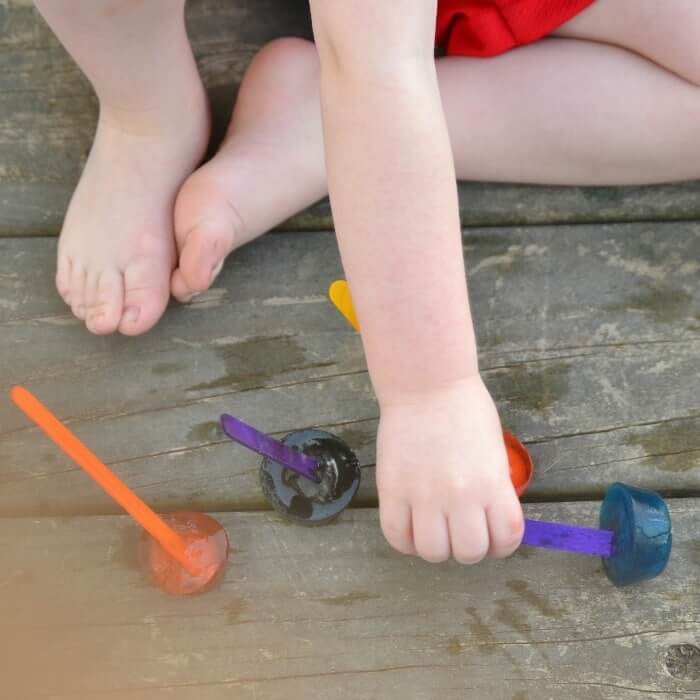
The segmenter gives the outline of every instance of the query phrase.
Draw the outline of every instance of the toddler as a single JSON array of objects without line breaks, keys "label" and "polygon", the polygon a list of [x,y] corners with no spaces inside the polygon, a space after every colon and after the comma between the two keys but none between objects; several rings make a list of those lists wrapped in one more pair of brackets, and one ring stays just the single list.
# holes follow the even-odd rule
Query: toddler
[{"label": "toddler", "polygon": [[310,0],[316,45],[297,39],[276,40],[256,55],[243,81],[227,137],[216,156],[197,170],[210,136],[207,102],[184,28],[184,0],[36,0],[37,7],[93,84],[101,105],[94,144],[68,211],[59,244],[56,282],[60,295],[92,333],[142,334],[158,322],[171,294],[184,303],[209,287],[230,253],[329,192],[343,264],[354,295],[370,374],[380,407],[377,466],[381,526],[395,549],[436,562],[452,557],[466,564],[511,554],[522,539],[523,513],[511,486],[497,410],[480,377],[465,280],[455,179],[586,185],[632,184],[685,179],[700,176],[700,2],[683,0]]}]

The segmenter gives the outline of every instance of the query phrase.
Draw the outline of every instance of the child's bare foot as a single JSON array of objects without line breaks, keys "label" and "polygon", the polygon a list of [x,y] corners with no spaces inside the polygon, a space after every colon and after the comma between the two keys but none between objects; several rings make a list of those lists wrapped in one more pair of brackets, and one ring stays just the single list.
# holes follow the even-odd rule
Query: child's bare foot
[{"label": "child's bare foot", "polygon": [[172,294],[179,299],[187,302],[194,294],[207,290],[221,269],[227,255],[236,248],[260,235],[326,194],[326,186],[319,97],[319,64],[314,44],[298,39],[281,39],[271,43],[256,56],[243,81],[228,134],[217,155],[189,178],[178,195],[175,212],[175,228],[180,261],[172,277]]},{"label": "child's bare foot", "polygon": [[60,294],[92,333],[105,334],[118,330],[130,336],[150,330],[165,310],[170,294],[170,277],[176,260],[172,215],[176,193],[183,180],[201,160],[208,136],[208,118],[204,95],[201,89],[177,114],[147,115],[145,119],[129,117],[127,123],[119,123],[103,113],[89,158],[67,213],[59,244],[56,284]]},{"label": "child's bare foot", "polygon": [[187,37],[184,19],[184,0],[114,0],[108,3],[91,0],[36,0],[36,6],[91,82],[100,101],[100,116],[95,140],[79,184],[69,206],[60,240],[56,280],[59,293],[92,332],[102,334],[117,331],[134,336],[153,327],[168,303],[170,276],[175,263],[173,216],[174,199],[181,184],[201,160],[208,140],[209,120],[206,98]]}]

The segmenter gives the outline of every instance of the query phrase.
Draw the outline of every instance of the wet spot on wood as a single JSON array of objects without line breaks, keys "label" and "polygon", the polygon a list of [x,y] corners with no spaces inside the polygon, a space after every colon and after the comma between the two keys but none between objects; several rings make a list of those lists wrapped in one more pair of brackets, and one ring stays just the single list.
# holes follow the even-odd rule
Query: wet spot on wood
[{"label": "wet spot on wood", "polygon": [[643,449],[646,462],[662,471],[680,473],[700,467],[700,432],[698,419],[688,419],[661,423],[649,429],[642,428],[639,433],[629,436],[626,440],[626,444],[630,446],[638,446]]},{"label": "wet spot on wood", "polygon": [[528,700],[525,691],[519,691],[513,696],[512,700]]},{"label": "wet spot on wood", "polygon": [[169,362],[167,363],[160,363],[153,366],[151,370],[152,373],[159,376],[168,376],[178,374],[191,368],[191,365],[181,362]]},{"label": "wet spot on wood", "polygon": [[379,599],[380,595],[373,594],[366,592],[356,592],[343,595],[319,599],[319,602],[327,605],[338,606],[349,606],[361,602],[365,602],[370,600]]},{"label": "wet spot on wood", "polygon": [[505,600],[497,601],[497,609],[494,616],[496,620],[506,627],[512,629],[527,638],[531,630],[530,625],[524,620],[518,607]]},{"label": "wet spot on wood", "polygon": [[506,583],[507,588],[540,612],[543,616],[554,619],[561,619],[561,611],[557,608],[543,595],[541,595],[530,589],[525,581],[519,580],[511,580]]},{"label": "wet spot on wood", "polygon": [[457,656],[463,653],[465,646],[463,642],[457,637],[452,637],[447,644],[447,651],[450,656]]},{"label": "wet spot on wood", "polygon": [[686,644],[672,645],[666,652],[664,662],[665,667],[671,677],[684,681],[695,681],[700,680],[700,648],[692,644]]},{"label": "wet spot on wood", "polygon": [[191,387],[189,391],[200,391],[226,387],[239,389],[254,388],[280,375],[303,368],[332,366],[333,362],[321,363],[308,362],[305,350],[293,336],[284,336],[257,337],[216,347],[216,351],[224,364],[224,374],[217,378]]},{"label": "wet spot on wood", "polygon": [[565,363],[523,363],[503,370],[485,371],[487,378],[492,377],[494,381],[486,382],[494,386],[494,392],[497,398],[503,398],[524,409],[542,414],[547,412],[552,406],[567,395],[570,389],[570,366]]},{"label": "wet spot on wood", "polygon": [[497,640],[492,631],[490,626],[484,622],[476,608],[470,607],[465,610],[471,621],[467,623],[474,641],[481,644],[478,646],[479,651],[485,654],[494,654],[497,650]]},{"label": "wet spot on wood", "polygon": [[248,603],[244,599],[238,598],[234,598],[225,605],[223,609],[228,623],[233,624],[237,623],[241,615],[246,609],[248,607]]},{"label": "wet spot on wood", "polygon": [[209,443],[219,441],[223,439],[223,432],[218,422],[214,421],[207,421],[193,426],[187,434],[186,438],[188,442],[201,443]]},{"label": "wet spot on wood", "polygon": [[692,295],[682,289],[666,285],[647,282],[642,282],[637,291],[626,296],[621,301],[606,305],[606,311],[614,312],[639,311],[652,318],[659,323],[670,323],[679,321],[689,316],[692,309],[693,299]]},{"label": "wet spot on wood", "polygon": [[510,663],[515,664],[516,662],[505,646],[496,637],[492,631],[490,618],[487,623],[483,620],[476,608],[470,607],[465,610],[471,621],[467,623],[469,627],[478,652],[484,655],[491,655],[499,653],[505,657]]},{"label": "wet spot on wood", "polygon": [[23,286],[16,273],[0,273],[0,290],[15,290],[20,288]]}]

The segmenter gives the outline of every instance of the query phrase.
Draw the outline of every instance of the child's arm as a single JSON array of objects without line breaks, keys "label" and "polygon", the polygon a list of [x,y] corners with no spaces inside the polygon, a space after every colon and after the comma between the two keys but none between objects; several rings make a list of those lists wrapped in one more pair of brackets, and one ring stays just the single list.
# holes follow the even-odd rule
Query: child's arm
[{"label": "child's arm", "polygon": [[390,0],[312,0],[314,30],[321,59],[321,89],[329,189],[342,257],[357,308],[369,369],[381,410],[377,462],[382,526],[388,539],[397,549],[438,561],[452,554],[465,563],[481,559],[489,550],[496,555],[507,555],[519,544],[523,516],[509,480],[499,421],[493,404],[479,377],[475,343],[466,289],[453,161],[439,94],[433,56],[435,1],[402,0],[400,9]]}]

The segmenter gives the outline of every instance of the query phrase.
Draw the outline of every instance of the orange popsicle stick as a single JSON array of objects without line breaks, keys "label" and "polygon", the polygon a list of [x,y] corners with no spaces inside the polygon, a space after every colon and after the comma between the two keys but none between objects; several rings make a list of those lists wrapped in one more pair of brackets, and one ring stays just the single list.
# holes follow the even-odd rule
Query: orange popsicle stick
[{"label": "orange popsicle stick", "polygon": [[14,386],[10,393],[13,402],[35,423],[46,433],[51,440],[84,470],[120,505],[176,560],[193,576],[197,576],[201,573],[187,555],[185,542],[172,528],[130,489],[45,406],[27,390],[20,386]]}]

